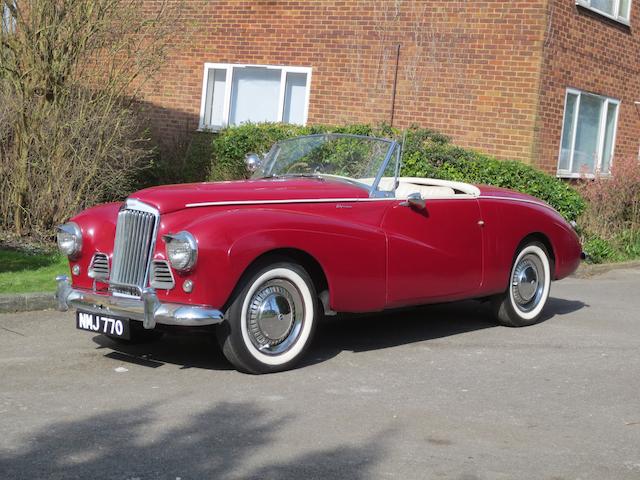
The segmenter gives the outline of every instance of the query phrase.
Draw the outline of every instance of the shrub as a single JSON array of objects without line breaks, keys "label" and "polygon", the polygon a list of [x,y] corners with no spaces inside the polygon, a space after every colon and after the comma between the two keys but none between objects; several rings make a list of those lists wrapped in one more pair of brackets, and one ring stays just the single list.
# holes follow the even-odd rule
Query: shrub
[{"label": "shrub", "polygon": [[587,202],[587,207],[578,222],[583,232],[584,247],[592,262],[627,260],[640,257],[640,163],[635,159],[615,159],[610,176],[596,175],[595,179],[582,179],[578,187]]},{"label": "shrub", "polygon": [[[37,116],[37,123],[28,133],[28,145],[19,156],[15,145],[18,129],[14,128],[23,107],[15,107],[4,135],[0,135],[0,228],[24,237],[28,235],[40,238],[50,238],[53,234],[53,226],[63,222],[83,208],[128,195],[136,187],[136,177],[148,161],[150,149],[143,133],[138,130],[139,118],[134,110],[121,103],[112,104],[108,112],[104,110],[104,103],[85,90],[73,90],[44,115],[28,110],[27,117]],[[15,105],[9,92],[0,88],[0,103]]]},{"label": "shrub", "polygon": [[172,139],[165,139],[154,153],[150,166],[139,174],[138,187],[142,188],[156,185],[181,183],[202,182],[208,180],[210,171],[214,134],[209,132],[200,132],[190,133],[186,132]]},{"label": "shrub", "polygon": [[148,136],[141,129],[135,97],[145,83],[164,65],[167,49],[171,44],[172,32],[180,28],[177,20],[180,9],[161,2],[148,7],[139,1],[109,0],[80,0],[15,2],[6,0],[2,3],[5,22],[13,28],[0,28],[0,186],[0,229],[12,232],[19,236],[33,235],[51,238],[53,225],[64,221],[76,212],[93,204],[125,197],[135,186],[136,174],[148,165],[151,151]]},{"label": "shrub", "polygon": [[583,212],[585,205],[583,199],[573,188],[563,182],[532,167],[515,161],[501,161],[487,155],[453,145],[448,137],[429,129],[411,128],[404,132],[386,126],[352,125],[339,127],[319,126],[299,126],[267,123],[263,124],[250,124],[224,129],[213,141],[213,161],[210,180],[223,180],[245,178],[247,174],[243,160],[247,152],[263,154],[277,141],[299,135],[330,132],[380,136],[389,138],[404,139],[402,176],[428,177],[491,185],[513,189],[535,196],[547,202],[559,211],[567,220],[575,220]]},{"label": "shrub", "polygon": [[420,147],[410,144],[403,156],[402,174],[408,176],[429,177],[489,185],[511,189],[537,197],[551,205],[568,220],[576,220],[585,208],[585,202],[577,191],[567,184],[531,166],[515,161],[498,160],[490,156],[456,146],[438,137],[430,137],[420,143]]},{"label": "shrub", "polygon": [[596,235],[590,234],[585,234],[582,239],[583,245],[583,250],[587,253],[589,262],[598,264],[608,262],[620,261],[621,258],[614,245],[610,242]]},{"label": "shrub", "polygon": [[612,239],[626,230],[635,231],[640,230],[640,163],[635,159],[616,159],[611,170],[611,176],[596,175],[595,179],[583,179],[579,186],[579,190],[588,202],[588,206],[581,218],[580,224],[586,229],[606,239]]}]

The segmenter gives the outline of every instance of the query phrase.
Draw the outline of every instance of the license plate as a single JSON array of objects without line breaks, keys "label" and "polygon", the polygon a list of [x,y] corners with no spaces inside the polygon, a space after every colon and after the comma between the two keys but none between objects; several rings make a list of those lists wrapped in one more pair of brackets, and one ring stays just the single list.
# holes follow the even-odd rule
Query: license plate
[{"label": "license plate", "polygon": [[76,327],[82,330],[105,334],[106,335],[126,339],[130,339],[130,321],[127,319],[77,311],[76,314]]}]

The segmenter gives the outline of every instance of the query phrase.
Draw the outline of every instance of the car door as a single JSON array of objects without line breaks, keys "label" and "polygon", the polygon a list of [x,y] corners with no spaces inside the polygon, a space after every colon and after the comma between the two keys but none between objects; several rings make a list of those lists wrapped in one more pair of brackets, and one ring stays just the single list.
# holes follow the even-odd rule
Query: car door
[{"label": "car door", "polygon": [[424,209],[411,205],[407,201],[399,200],[389,208],[382,222],[382,227],[387,236],[387,306],[392,307],[438,301],[452,300],[474,294],[480,286],[482,279],[482,225],[478,201],[473,197],[461,194],[460,198],[426,199]]}]

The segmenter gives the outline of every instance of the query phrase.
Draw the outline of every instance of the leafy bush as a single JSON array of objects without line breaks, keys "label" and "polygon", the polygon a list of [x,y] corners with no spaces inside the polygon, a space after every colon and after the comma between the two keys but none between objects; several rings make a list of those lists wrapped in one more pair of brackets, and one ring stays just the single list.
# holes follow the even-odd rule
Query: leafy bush
[{"label": "leafy bush", "polygon": [[244,164],[244,156],[249,152],[263,154],[277,141],[295,136],[331,132],[379,136],[404,140],[402,175],[445,179],[505,187],[533,195],[547,202],[559,211],[567,220],[575,220],[584,211],[585,203],[575,190],[565,183],[530,166],[514,161],[501,161],[489,156],[451,144],[449,138],[437,132],[427,129],[411,128],[405,133],[387,126],[351,125],[339,127],[319,126],[300,126],[267,123],[263,124],[250,124],[224,129],[213,141],[213,161],[210,180],[223,180],[245,178],[247,174]]},{"label": "leafy bush", "polygon": [[596,175],[595,179],[582,179],[578,187],[587,202],[587,207],[578,222],[582,229],[585,248],[592,262],[629,260],[640,257],[640,163],[635,159],[618,158],[613,164],[610,176]]},{"label": "leafy bush", "polygon": [[[478,152],[453,145],[440,135],[426,136],[420,131],[413,130],[407,136],[407,146],[403,155],[402,174],[406,176],[429,177],[502,187],[511,189],[537,197],[551,205],[568,220],[576,220],[585,208],[585,203],[578,192],[567,184],[531,166],[515,161],[503,161]],[[412,136],[420,136],[420,142],[414,140]]]},{"label": "leafy bush", "polygon": [[595,179],[583,179],[579,186],[580,192],[588,202],[588,206],[579,222],[588,230],[606,239],[611,239],[626,230],[635,231],[640,231],[640,163],[635,159],[627,159],[619,158],[613,164],[610,176],[596,175]]},{"label": "leafy bush", "polygon": [[185,133],[169,140],[165,140],[156,150],[149,167],[139,174],[138,188],[142,188],[156,185],[198,182],[207,181],[211,166],[212,149],[214,134],[209,132],[196,132],[194,133]]},{"label": "leafy bush", "polygon": [[596,235],[591,234],[583,235],[583,250],[587,253],[588,257],[587,258],[589,262],[597,264],[601,263],[618,261],[622,260],[614,245],[610,242]]},{"label": "leafy bush", "polygon": [[19,2],[5,0],[0,3],[3,7],[3,22],[13,28],[0,28],[0,187],[0,229],[11,232],[20,237],[30,235],[49,239],[53,234],[53,226],[66,220],[75,213],[93,204],[125,197],[135,186],[136,174],[148,166],[151,150],[148,136],[140,128],[139,107],[134,100],[147,81],[164,65],[168,48],[173,45],[173,32],[180,28],[178,6],[144,5],[140,1],[108,0],[67,0],[63,1],[35,0]]}]

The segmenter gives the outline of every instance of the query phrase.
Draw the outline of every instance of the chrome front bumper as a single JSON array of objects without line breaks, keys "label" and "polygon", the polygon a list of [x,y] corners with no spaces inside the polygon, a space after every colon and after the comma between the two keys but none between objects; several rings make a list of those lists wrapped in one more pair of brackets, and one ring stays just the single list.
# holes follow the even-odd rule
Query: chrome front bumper
[{"label": "chrome front bumper", "polygon": [[221,323],[224,319],[223,313],[218,310],[200,306],[160,302],[154,290],[150,288],[144,290],[140,299],[110,295],[87,290],[73,289],[67,276],[56,277],[57,285],[56,297],[59,311],[67,311],[70,307],[80,309],[87,312],[124,317],[135,320],[141,321],[145,329],[153,329],[157,324],[185,326],[201,326]]}]

